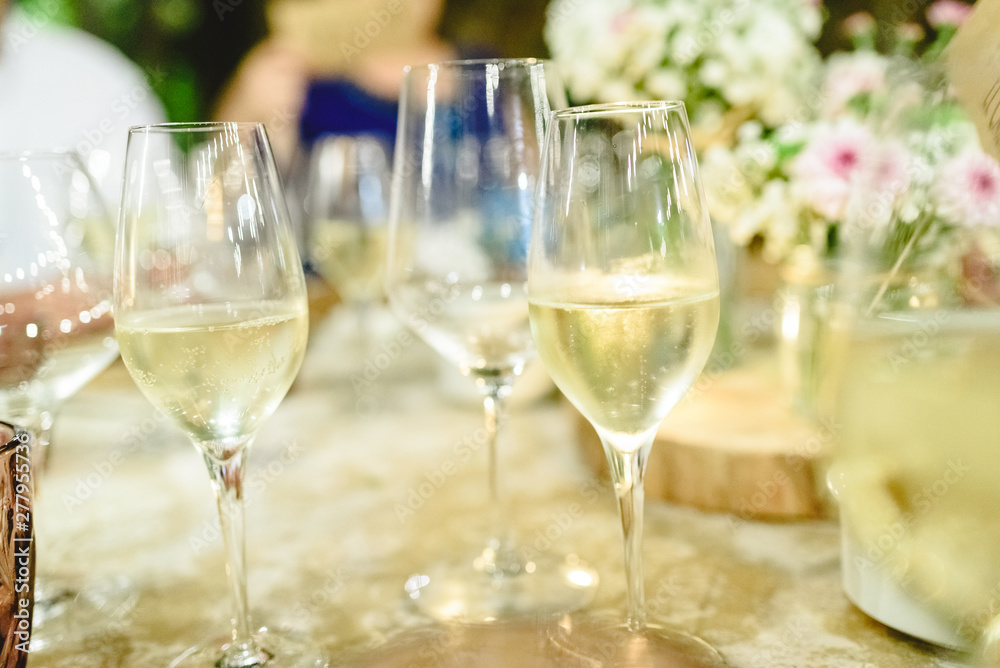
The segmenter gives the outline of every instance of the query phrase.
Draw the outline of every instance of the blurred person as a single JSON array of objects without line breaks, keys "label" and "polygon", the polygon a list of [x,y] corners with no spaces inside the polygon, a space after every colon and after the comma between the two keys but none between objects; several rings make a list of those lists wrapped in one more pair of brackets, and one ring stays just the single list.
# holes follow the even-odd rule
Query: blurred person
[{"label": "blurred person", "polygon": [[[364,132],[394,137],[397,119],[397,105],[405,66],[472,56],[441,38],[439,28],[445,2],[441,0],[314,0],[311,11],[303,11],[303,3],[296,0],[272,0],[270,16],[274,30],[296,36],[306,50],[318,73],[309,87],[301,117],[300,127],[303,141],[309,143],[326,133],[354,134]],[[333,30],[318,30],[325,23]],[[351,14],[343,13],[348,6]]]},{"label": "blurred person", "polygon": [[264,123],[279,168],[287,173],[299,144],[298,132],[299,122],[311,76],[311,68],[305,55],[293,45],[272,37],[264,40],[250,50],[221,94],[212,115],[216,120],[255,122]]},{"label": "blurred person", "polygon": [[376,135],[392,146],[396,130],[398,103],[404,65],[452,59],[466,55],[439,37],[438,28],[445,0],[269,0],[267,7],[269,35],[248,53],[218,99],[213,115],[216,119],[264,122],[285,184],[287,202],[304,248],[307,240],[306,196],[309,186],[310,154],[315,141],[325,135]]},{"label": "blurred person", "polygon": [[128,127],[132,125],[163,122],[165,114],[144,73],[111,45],[84,31],[57,23],[51,14],[29,14],[9,0],[0,1],[0,150],[65,149],[77,151],[98,183],[112,216],[119,205]]},{"label": "blurred person", "polygon": [[445,3],[441,0],[270,0],[268,13],[271,35],[249,53],[221,97],[214,115],[220,119],[264,121],[280,163],[289,168],[299,145],[306,147],[323,134],[378,134],[390,139],[395,135],[398,99],[404,66],[480,55],[477,49],[460,49],[445,41],[437,32]]}]

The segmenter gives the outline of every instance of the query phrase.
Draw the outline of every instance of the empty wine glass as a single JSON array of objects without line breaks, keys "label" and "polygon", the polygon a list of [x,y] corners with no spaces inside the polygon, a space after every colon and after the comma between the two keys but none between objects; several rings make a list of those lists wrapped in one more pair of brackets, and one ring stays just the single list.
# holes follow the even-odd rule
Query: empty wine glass
[{"label": "empty wine glass", "polygon": [[[33,434],[32,453],[39,479],[47,458],[53,419],[66,400],[117,358],[118,350],[113,334],[111,284],[114,229],[97,188],[76,152],[39,150],[35,151],[0,152],[0,416],[23,425]],[[38,650],[72,635],[85,636],[106,622],[108,614],[131,604],[133,593],[124,577],[75,583],[65,574],[47,571],[44,549],[36,595],[32,650]]]},{"label": "empty wine glass", "polygon": [[696,637],[646,622],[642,565],[643,483],[646,462],[659,425],[698,377],[712,349],[719,318],[719,289],[712,234],[683,103],[651,102],[598,105],[553,112],[546,138],[531,245],[528,276],[531,330],[540,356],[557,385],[597,431],[604,446],[619,505],[624,538],[627,613],[624,625],[580,617],[567,621],[555,640],[565,654],[585,660],[585,665],[724,666],[718,653]]},{"label": "empty wine glass", "polygon": [[308,323],[307,289],[264,126],[248,123],[197,123],[141,126],[130,129],[116,254],[114,303],[117,334],[124,362],[136,383],[148,399],[186,433],[206,462],[217,502],[232,604],[232,629],[229,641],[194,647],[171,664],[176,667],[250,668],[322,667],[327,663],[317,651],[295,640],[251,625],[246,589],[244,518],[242,486],[246,452],[262,423],[273,413],[293,382],[305,352]]},{"label": "empty wine glass", "polygon": [[391,147],[384,138],[374,135],[327,135],[318,140],[312,150],[305,204],[306,212],[309,256],[315,269],[356,316],[355,341],[363,348],[371,344],[370,318],[372,308],[381,300],[388,234],[387,230],[391,165]]},{"label": "empty wine glass", "polygon": [[517,377],[534,354],[528,323],[526,283],[526,255],[545,120],[551,105],[560,107],[564,96],[549,76],[548,66],[537,60],[488,60],[454,62],[407,68],[401,97],[390,216],[390,236],[386,286],[391,309],[435,350],[474,381],[483,396],[488,443],[493,530],[483,549],[434,565],[409,579],[405,588],[420,608],[436,618],[486,621],[574,609],[588,603],[597,587],[597,575],[573,555],[564,559],[549,553],[530,558],[514,541],[500,496],[496,449],[505,416],[505,402]]}]

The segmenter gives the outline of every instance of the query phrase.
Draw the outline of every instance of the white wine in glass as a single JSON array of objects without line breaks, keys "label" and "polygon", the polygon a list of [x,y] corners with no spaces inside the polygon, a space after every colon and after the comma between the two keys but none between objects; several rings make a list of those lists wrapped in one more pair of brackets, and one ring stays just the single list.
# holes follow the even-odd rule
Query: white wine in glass
[{"label": "white wine in glass", "polygon": [[699,638],[646,621],[642,564],[643,480],[646,462],[659,425],[697,379],[713,347],[719,318],[719,288],[713,239],[684,107],[679,101],[599,105],[554,111],[546,138],[530,254],[528,278],[531,330],[541,358],[559,388],[596,429],[603,443],[618,500],[623,530],[626,583],[626,618],[621,625],[581,615],[566,619],[553,639],[565,661],[580,660],[584,665],[723,666],[722,657]]},{"label": "white wine in glass", "polygon": [[574,555],[532,554],[520,548],[509,525],[501,492],[497,461],[507,399],[526,364],[535,357],[528,321],[526,258],[542,140],[549,108],[564,106],[565,94],[555,81],[548,64],[535,60],[459,61],[407,68],[401,98],[390,215],[390,238],[386,288],[391,309],[446,360],[474,381],[483,398],[488,443],[491,533],[474,553],[433,564],[407,581],[406,590],[420,608],[435,618],[482,622],[559,613],[581,607],[593,598],[598,575]]},{"label": "white wine in glass", "polygon": [[360,337],[367,338],[366,313],[382,298],[383,276],[387,251],[389,193],[391,177],[391,147],[386,139],[376,135],[328,135],[318,139],[311,152],[306,199],[307,233],[310,258],[317,272],[335,290],[347,306],[357,311]]},{"label": "white wine in glass", "polygon": [[252,625],[247,601],[242,484],[246,452],[262,424],[276,409],[294,380],[306,350],[308,307],[303,273],[268,141],[262,125],[237,123],[141,125],[130,130],[115,265],[115,307],[116,331],[124,362],[142,393],[184,431],[204,458],[216,496],[232,602],[232,626],[229,639],[190,648],[171,665],[177,668],[320,668],[328,664],[320,652],[302,642]]}]

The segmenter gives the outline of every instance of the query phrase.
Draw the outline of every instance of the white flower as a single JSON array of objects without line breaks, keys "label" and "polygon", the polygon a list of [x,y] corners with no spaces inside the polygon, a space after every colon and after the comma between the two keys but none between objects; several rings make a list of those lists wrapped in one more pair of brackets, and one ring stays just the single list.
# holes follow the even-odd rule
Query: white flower
[{"label": "white flower", "polygon": [[709,207],[713,220],[725,225],[734,243],[744,245],[759,234],[764,238],[766,252],[776,258],[782,251],[794,245],[798,227],[800,205],[789,189],[787,182],[779,179],[768,179],[768,175],[776,160],[774,148],[761,140],[742,145],[737,152],[718,147],[709,149],[702,160],[702,171]]},{"label": "white flower", "polygon": [[564,72],[573,102],[616,101],[630,91],[633,97],[684,98],[693,124],[707,136],[722,128],[723,115],[738,106],[741,113],[760,118],[769,126],[776,125],[803,108],[807,87],[820,59],[813,43],[818,30],[821,10],[810,0],[713,0],[695,3],[689,0],[551,0],[544,34],[553,59]]},{"label": "white flower", "polygon": [[623,101],[639,99],[645,96],[633,86],[623,81],[607,81],[598,92],[601,99],[611,101]]},{"label": "white flower", "polygon": [[684,99],[687,94],[687,85],[684,79],[675,70],[663,68],[660,68],[653,72],[646,80],[646,89],[655,98],[670,100],[677,100]]},{"label": "white flower", "polygon": [[729,69],[726,63],[715,58],[705,60],[699,71],[699,80],[705,85],[719,88],[725,85],[729,79]]},{"label": "white flower", "polygon": [[735,231],[737,219],[748,207],[752,206],[756,195],[755,188],[748,173],[741,168],[735,153],[720,147],[712,147],[706,151],[701,161],[701,173],[712,219],[729,227],[731,235],[737,243],[743,243],[747,240]]},{"label": "white flower", "polygon": [[760,122],[754,120],[743,123],[737,131],[737,138],[740,143],[755,141],[760,139],[763,133],[763,127]]},{"label": "white flower", "polygon": [[822,3],[818,2],[811,2],[807,1],[803,2],[799,16],[800,25],[805,34],[815,40],[821,32],[823,19]]},{"label": "white flower", "polygon": [[763,251],[765,260],[775,263],[786,256],[800,241],[799,219],[801,214],[799,205],[786,182],[779,180],[773,180],[765,184],[757,205],[751,214],[757,219],[752,222],[757,226],[765,242]]},{"label": "white flower", "polygon": [[667,61],[680,72],[685,68],[693,64],[702,54],[702,48],[698,42],[698,33],[696,29],[677,29],[668,47],[669,55]]},{"label": "white flower", "polygon": [[760,140],[754,141],[744,141],[735,149],[734,153],[744,172],[753,176],[754,180],[759,183],[763,183],[767,176],[777,165],[778,160],[777,149],[772,143]]}]

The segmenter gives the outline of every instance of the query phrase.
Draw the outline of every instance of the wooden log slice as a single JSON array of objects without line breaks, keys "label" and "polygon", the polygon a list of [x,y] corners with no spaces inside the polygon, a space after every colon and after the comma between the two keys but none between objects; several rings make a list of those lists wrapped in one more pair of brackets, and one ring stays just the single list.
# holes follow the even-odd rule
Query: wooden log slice
[{"label": "wooden log slice", "polygon": [[[744,519],[790,519],[817,518],[826,515],[825,486],[822,481],[822,464],[832,444],[831,426],[810,420],[794,411],[781,387],[775,365],[770,359],[744,363],[737,368],[704,376],[661,425],[650,457],[645,485],[647,496],[714,511],[731,512]],[[607,463],[598,436],[590,424],[577,413],[582,451],[587,462],[603,476],[607,476]]]}]

